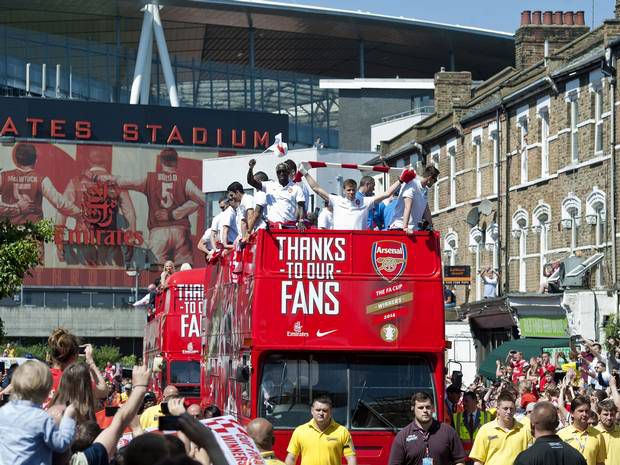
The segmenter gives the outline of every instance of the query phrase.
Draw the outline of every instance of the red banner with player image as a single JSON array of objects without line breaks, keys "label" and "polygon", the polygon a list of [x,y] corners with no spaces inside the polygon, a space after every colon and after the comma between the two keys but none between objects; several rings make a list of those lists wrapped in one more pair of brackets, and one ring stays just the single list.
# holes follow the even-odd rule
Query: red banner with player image
[{"label": "red banner with player image", "polygon": [[53,242],[45,245],[42,251],[42,267],[38,268],[25,284],[68,286],[130,286],[134,284],[124,270],[154,268],[170,259],[178,266],[184,263],[201,265],[203,258],[194,245],[203,233],[205,197],[200,188],[203,159],[217,156],[217,151],[139,146],[18,142],[12,145],[0,145],[0,217],[17,224],[44,219],[50,219],[55,227]]}]

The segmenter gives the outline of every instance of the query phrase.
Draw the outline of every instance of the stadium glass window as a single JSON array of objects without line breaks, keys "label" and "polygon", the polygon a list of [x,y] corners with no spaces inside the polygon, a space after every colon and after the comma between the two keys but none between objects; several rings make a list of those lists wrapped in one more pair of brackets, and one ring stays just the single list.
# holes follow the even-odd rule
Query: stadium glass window
[{"label": "stadium glass window", "polygon": [[114,307],[117,308],[128,308],[130,307],[133,300],[133,294],[129,293],[115,293],[114,296]]},{"label": "stadium glass window", "polygon": [[336,421],[352,429],[401,429],[410,422],[410,399],[413,392],[424,391],[433,396],[434,391],[430,365],[422,357],[389,357],[370,355],[352,355],[340,356],[332,354],[320,355],[297,354],[281,355],[270,355],[264,363],[259,394],[259,415],[268,419],[277,427],[283,428],[294,427],[307,421],[311,400],[322,394],[328,394],[334,403],[333,416]]},{"label": "stadium glass window", "polygon": [[67,292],[49,291],[45,293],[45,306],[48,307],[62,308],[67,306],[68,301],[67,296]]},{"label": "stadium glass window", "polygon": [[23,290],[23,305],[28,306],[40,306],[40,307],[44,306],[44,300],[45,300],[43,291],[33,290]]},{"label": "stadium glass window", "polygon": [[112,308],[114,305],[114,293],[110,292],[92,292],[92,299],[91,303],[92,307],[103,308]]},{"label": "stadium glass window", "polygon": [[72,307],[86,308],[90,308],[91,304],[91,296],[90,292],[69,292],[69,306]]}]

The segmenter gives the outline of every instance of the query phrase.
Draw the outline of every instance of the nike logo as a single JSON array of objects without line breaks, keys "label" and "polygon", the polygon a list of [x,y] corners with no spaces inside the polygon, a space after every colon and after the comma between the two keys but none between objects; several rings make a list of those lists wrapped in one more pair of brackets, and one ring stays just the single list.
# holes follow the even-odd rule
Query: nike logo
[{"label": "nike logo", "polygon": [[332,333],[336,332],[338,330],[332,330],[323,332],[319,330],[317,330],[316,335],[318,338],[323,337]]}]

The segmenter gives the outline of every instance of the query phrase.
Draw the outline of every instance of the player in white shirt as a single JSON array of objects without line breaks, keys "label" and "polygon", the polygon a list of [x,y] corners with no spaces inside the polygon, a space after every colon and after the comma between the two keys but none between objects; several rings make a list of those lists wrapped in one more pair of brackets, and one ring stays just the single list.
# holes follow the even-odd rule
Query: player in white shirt
[{"label": "player in white shirt", "polygon": [[[310,189],[308,185],[304,181],[300,181],[296,183],[301,189],[304,195],[305,207],[305,215],[307,216],[311,208],[310,199]],[[283,162],[286,163],[289,168],[289,179],[293,182],[295,182],[295,178],[297,171],[297,165],[292,159],[288,159]]]},{"label": "player in white shirt", "polygon": [[236,217],[237,219],[237,203],[230,199],[229,200],[229,206],[222,214],[220,218],[219,231],[219,237],[224,249],[233,249],[235,240],[237,239],[238,234]]},{"label": "player in white shirt", "polygon": [[305,209],[305,201],[302,189],[289,178],[289,168],[286,163],[281,163],[276,166],[277,182],[271,181],[260,181],[254,178],[253,171],[256,162],[253,158],[249,163],[249,168],[247,176],[247,182],[258,191],[262,191],[266,194],[267,218],[270,222],[283,224],[296,222],[297,227],[301,230],[305,230],[305,224],[303,220]]},{"label": "player in white shirt", "polygon": [[439,175],[439,171],[434,165],[430,165],[425,168],[423,175],[414,179],[402,186],[389,229],[401,229],[409,231],[419,230],[421,225],[432,228],[433,224],[430,210],[427,199],[427,189],[434,185]]},{"label": "player in white shirt", "polygon": [[328,201],[325,201],[325,205],[319,214],[317,222],[317,227],[320,229],[325,229],[329,230],[333,229],[333,209],[331,205]]},{"label": "player in white shirt", "polygon": [[251,195],[244,192],[243,187],[240,183],[235,181],[228,186],[227,191],[229,198],[238,205],[236,211],[236,225],[237,231],[242,240],[248,239],[249,231],[248,226],[249,220],[253,215],[255,204],[254,197]]},{"label": "player in white shirt", "polygon": [[[197,248],[206,254],[215,249],[211,239],[213,230],[217,233],[219,226],[219,218],[216,222],[216,218],[228,207],[228,202],[226,198],[221,198],[218,203],[221,211],[216,215],[214,217],[211,224],[204,233],[200,240],[198,241]],[[215,221],[215,230],[213,227]],[[218,239],[220,238],[216,238],[216,243]]]},{"label": "player in white shirt", "polygon": [[[254,197],[254,210],[252,214],[248,216],[248,234],[250,234],[256,230],[268,228],[265,218],[265,214],[267,209],[267,198],[265,192],[261,191],[256,191]],[[254,179],[261,182],[268,181],[268,177],[264,172],[260,171],[254,175]],[[247,240],[247,236],[246,238],[243,240]]]},{"label": "player in white shirt", "polygon": [[366,229],[369,210],[377,203],[392,195],[399,187],[401,183],[406,182],[413,178],[416,173],[412,170],[405,170],[400,179],[392,184],[385,193],[371,197],[356,198],[357,184],[354,180],[350,179],[345,180],[343,184],[344,196],[329,194],[310,176],[303,165],[301,170],[309,185],[319,196],[330,203],[333,209],[333,230],[362,230]]}]

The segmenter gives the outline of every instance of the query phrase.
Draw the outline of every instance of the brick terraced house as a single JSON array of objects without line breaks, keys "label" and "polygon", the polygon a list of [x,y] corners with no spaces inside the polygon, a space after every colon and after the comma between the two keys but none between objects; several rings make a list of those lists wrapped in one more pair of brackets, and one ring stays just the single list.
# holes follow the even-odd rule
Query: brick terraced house
[{"label": "brick terraced house", "polygon": [[[617,204],[620,199],[617,184],[618,121],[617,58],[620,54],[620,0],[616,2],[615,17],[591,31],[584,24],[584,12],[522,12],[521,25],[515,34],[516,64],[481,83],[473,83],[470,72],[438,72],[435,76],[435,113],[382,145],[381,150],[390,164],[400,166],[419,160],[438,166],[441,178],[427,193],[435,228],[441,231],[445,265],[471,265],[472,281],[467,304],[465,287],[456,287],[457,300],[467,312],[474,334],[486,350],[513,336],[562,336],[549,320],[563,320],[566,333],[595,337],[606,317],[618,312],[617,289],[618,237]],[[566,281],[563,295],[540,295],[539,290],[546,264],[563,262],[565,275],[573,270],[577,281]],[[499,299],[483,299],[483,283],[476,271],[490,265],[500,271]],[[595,264],[583,274],[578,264],[588,259]]]}]

